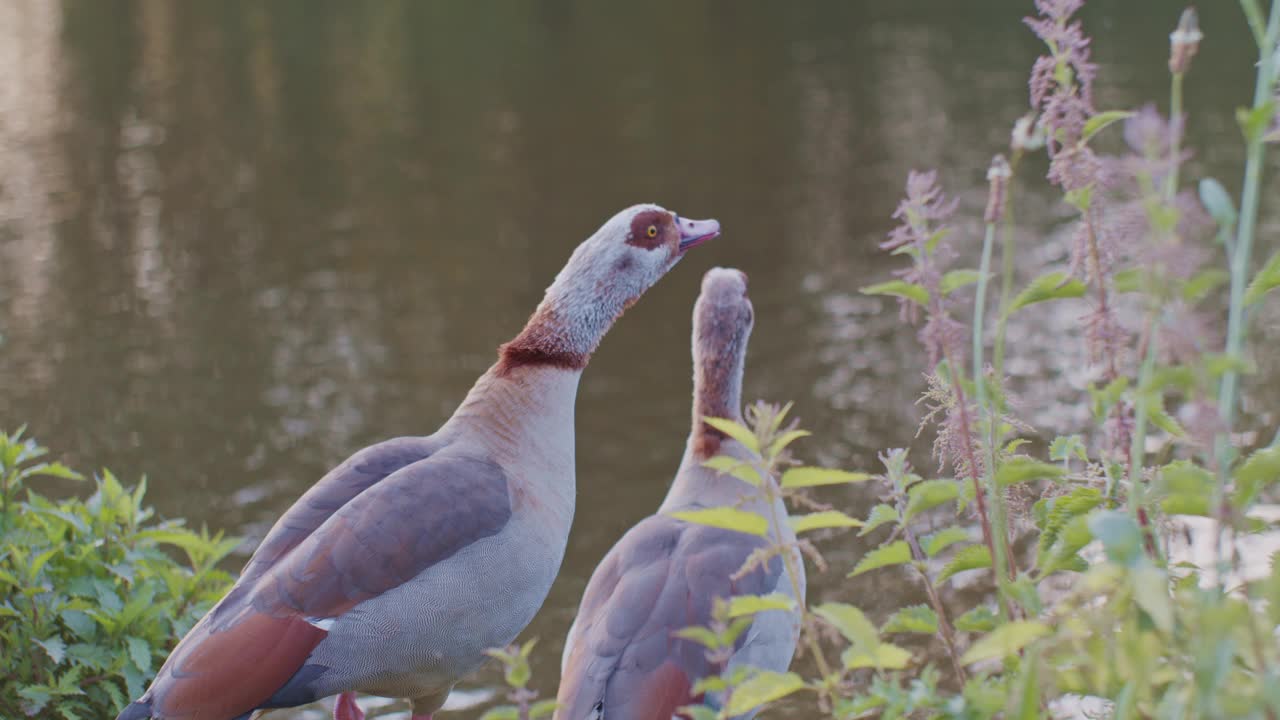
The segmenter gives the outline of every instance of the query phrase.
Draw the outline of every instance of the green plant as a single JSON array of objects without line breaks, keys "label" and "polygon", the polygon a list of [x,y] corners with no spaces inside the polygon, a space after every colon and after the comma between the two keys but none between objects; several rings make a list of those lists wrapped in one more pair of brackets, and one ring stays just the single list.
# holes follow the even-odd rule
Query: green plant
[{"label": "green plant", "polygon": [[[1011,164],[998,155],[992,162],[979,268],[950,268],[953,203],[946,199],[933,173],[912,173],[895,217],[900,223],[882,247],[911,261],[896,279],[863,289],[898,299],[904,321],[920,324],[919,337],[934,367],[925,393],[940,472],[956,476],[926,478],[913,471],[902,449],[882,454],[884,496],[863,521],[835,522],[882,538],[850,571],[851,578],[896,567],[920,584],[929,603],[899,608],[877,625],[855,602],[828,602],[806,610],[804,642],[819,669],[817,678],[740,670],[702,684],[749,697],[725,710],[689,709],[695,718],[722,718],[757,709],[781,697],[810,691],[824,717],[1083,717],[1082,701],[1114,718],[1280,718],[1280,559],[1261,572],[1242,555],[1238,538],[1280,527],[1254,512],[1280,477],[1280,439],[1251,451],[1235,444],[1240,377],[1251,370],[1246,350],[1248,308],[1280,284],[1280,253],[1251,275],[1265,147],[1276,136],[1280,54],[1280,1],[1265,15],[1257,0],[1240,0],[1261,56],[1253,106],[1237,112],[1247,151],[1239,208],[1218,181],[1204,179],[1197,193],[1181,190],[1183,83],[1201,39],[1193,10],[1185,12],[1171,37],[1170,120],[1153,109],[1097,111],[1091,90],[1097,74],[1082,25],[1072,17],[1084,0],[1036,0],[1039,16],[1026,21],[1049,49],[1031,71],[1032,113],[1014,128]],[[1096,376],[1080,401],[1092,409],[1092,423],[1049,441],[1013,416],[1003,373],[1005,355],[1019,350],[1009,331],[1011,318],[1057,302],[1089,303],[1080,331]],[[1010,223],[1017,169],[1024,155],[1042,149],[1050,156],[1049,178],[1075,213],[1071,267],[1050,267],[1016,293]],[[779,430],[768,414],[756,412],[746,426],[716,425],[759,453],[748,473],[726,457],[707,463],[767,492],[786,492],[787,482],[768,440]],[[1179,558],[1173,540],[1186,515],[1207,518],[1216,559],[1206,567]],[[715,654],[736,641],[733,605],[750,608],[768,598],[733,598],[712,627],[690,631]],[[964,572],[987,575],[988,599],[960,613],[948,586]],[[721,513],[687,519],[765,535],[782,520]],[[1198,329],[1212,325],[1214,291],[1228,283],[1225,343]],[[990,314],[987,298],[997,237],[1003,235],[999,306]],[[1110,127],[1123,128],[1127,154],[1111,158],[1098,149]],[[1206,241],[1216,234],[1227,262],[1214,262]],[[991,365],[987,365],[987,322],[996,320]],[[824,644],[841,650],[839,665],[826,663]],[[959,298],[970,286],[977,291],[970,310]],[[836,640],[814,631],[817,621],[836,631]]]},{"label": "green plant", "polygon": [[[175,521],[154,522],[152,510],[144,505],[145,480],[130,491],[107,470],[94,480],[94,492],[86,499],[50,500],[27,485],[41,475],[81,481],[82,476],[60,464],[42,461],[48,452],[18,432],[0,435],[0,589],[0,717],[60,717],[69,720],[115,716],[130,698],[139,695],[172,646],[224,592],[231,577],[216,566],[240,541],[191,531]],[[186,562],[176,560],[164,547],[181,549]]]},{"label": "green plant", "polygon": [[529,687],[532,674],[529,662],[530,655],[536,643],[536,639],[532,639],[519,646],[512,645],[504,649],[490,649],[486,653],[500,662],[504,670],[504,680],[509,689],[507,697],[511,704],[494,707],[485,712],[480,720],[534,720],[550,717],[556,708],[555,699],[538,701],[538,692]]}]

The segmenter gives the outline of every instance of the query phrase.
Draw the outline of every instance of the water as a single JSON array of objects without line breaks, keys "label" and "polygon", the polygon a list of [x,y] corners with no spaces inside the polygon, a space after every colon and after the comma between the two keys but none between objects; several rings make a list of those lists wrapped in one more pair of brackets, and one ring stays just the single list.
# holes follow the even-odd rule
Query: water
[{"label": "water", "polygon": [[[682,447],[689,414],[689,316],[702,271],[732,264],[749,273],[757,317],[746,383],[746,397],[790,400],[815,437],[804,450],[812,461],[873,470],[879,448],[912,445],[918,466],[931,470],[926,441],[914,439],[923,361],[893,306],[857,293],[898,265],[878,252],[908,169],[936,167],[967,218],[958,223],[958,245],[972,257],[985,193],[982,174],[1026,104],[1025,74],[1041,46],[1019,22],[1031,2],[661,2],[641,7],[568,0],[523,3],[133,2],[2,0],[0,15],[0,426],[23,424],[77,468],[110,467],[126,479],[147,475],[158,512],[257,538],[306,487],[351,451],[382,438],[433,431],[521,324],[573,247],[617,209],[652,200],[692,217],[718,217],[726,235],[692,254],[617,325],[583,377],[579,404],[579,513],[562,574],[527,636],[539,636],[537,685],[553,694],[562,638],[592,567],[624,530],[659,504]],[[1187,83],[1193,177],[1207,172],[1238,188],[1241,153],[1232,111],[1252,96],[1250,44],[1235,3],[1222,0],[1199,7],[1207,38]],[[1100,62],[1099,105],[1124,107],[1167,97],[1167,38],[1181,6],[1157,0],[1094,0],[1085,17]],[[1037,428],[1047,433],[1082,423],[1080,343],[1068,335],[1084,305],[1041,311],[1013,328],[1014,372]],[[827,545],[833,571],[813,579],[814,598],[841,596],[877,611],[918,590],[890,572],[844,581],[863,546],[843,538]],[[1025,278],[1065,256],[1060,231],[1068,216],[1039,181],[1018,200]],[[1245,408],[1268,433],[1275,425],[1277,362],[1264,356]],[[826,495],[855,514],[865,514],[871,490]],[[1258,314],[1262,342],[1275,342],[1280,321],[1274,302]],[[1262,248],[1274,247],[1278,219],[1264,216]],[[466,685],[488,687],[498,678],[491,668]],[[1077,390],[1051,386],[1063,374]]]}]

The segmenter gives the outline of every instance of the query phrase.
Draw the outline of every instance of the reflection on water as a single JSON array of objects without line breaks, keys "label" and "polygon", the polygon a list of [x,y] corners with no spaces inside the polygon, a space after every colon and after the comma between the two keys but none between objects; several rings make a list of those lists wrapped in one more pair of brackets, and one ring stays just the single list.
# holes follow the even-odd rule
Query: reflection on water
[{"label": "reflection on water", "polygon": [[[725,223],[726,237],[694,254],[618,324],[584,376],[580,400],[579,516],[562,576],[529,634],[542,637],[536,677],[551,691],[562,638],[591,567],[624,530],[659,502],[681,449],[688,413],[688,319],[700,274],[714,264],[731,264],[748,271],[758,319],[749,358],[747,396],[792,400],[817,438],[808,449],[819,461],[873,469],[878,448],[915,444],[917,465],[928,469],[927,448],[914,438],[922,365],[913,337],[890,305],[856,292],[895,266],[877,251],[908,168],[936,167],[970,219],[982,213],[982,174],[1026,104],[1025,73],[1038,47],[1018,21],[1029,3],[861,3],[671,2],[632,8],[569,0],[517,4],[313,1],[188,3],[2,0],[0,15],[0,426],[30,423],[32,433],[82,466],[109,466],[128,478],[147,473],[158,510],[257,537],[303,489],[353,449],[388,436],[433,431],[519,326],[574,245],[620,207],[649,200]],[[1232,186],[1240,154],[1231,110],[1250,96],[1248,44],[1232,3],[1200,8],[1207,39],[1187,84],[1195,173],[1217,174]],[[1171,1],[1094,0],[1086,17],[1103,67],[1099,103],[1124,107],[1164,95],[1165,32],[1181,8]],[[1008,363],[1035,426],[1045,432],[1080,424],[1077,396],[1057,379],[1084,386],[1080,348],[1069,334],[1083,309],[1062,305],[1017,319],[1018,356]],[[1023,274],[1064,259],[1060,208],[1038,186],[1018,196]],[[814,597],[851,592],[873,612],[912,588],[889,572],[849,585],[841,577],[862,549],[844,540],[829,553],[837,571],[814,579]],[[1245,405],[1264,428],[1273,426],[1280,362],[1268,355]],[[1273,303],[1257,313],[1263,343],[1280,337],[1280,313]],[[957,243],[972,252],[978,228],[961,221]],[[852,489],[845,501],[857,515],[871,497]],[[1264,236],[1276,237],[1280,219],[1263,218]]]}]

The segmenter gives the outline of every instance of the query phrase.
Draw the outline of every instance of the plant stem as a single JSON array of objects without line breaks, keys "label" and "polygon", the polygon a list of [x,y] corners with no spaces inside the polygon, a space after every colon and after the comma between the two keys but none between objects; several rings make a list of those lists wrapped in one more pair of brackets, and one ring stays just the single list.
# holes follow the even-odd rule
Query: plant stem
[{"label": "plant stem", "polygon": [[973,353],[973,375],[979,410],[986,418],[988,425],[984,474],[990,496],[995,536],[993,560],[998,586],[1003,587],[1006,578],[1016,579],[1016,566],[1007,554],[1009,542],[1003,496],[995,477],[997,429],[999,413],[993,411],[989,404],[986,389],[983,334],[988,277],[996,227],[992,221],[986,227],[975,300],[972,343]]},{"label": "plant stem", "polygon": [[1001,226],[1002,258],[1002,277],[997,326],[993,349],[993,366],[995,370],[995,377],[1002,382],[1004,377],[1003,371],[1005,355],[1005,340],[1007,325],[1009,304],[1012,300],[1012,294],[1015,270],[1015,253],[1016,239],[1013,214],[1015,178],[1024,151],[1020,149],[1014,151],[1010,161],[1010,174],[1006,186],[1005,212]]},{"label": "plant stem", "polygon": [[[1170,153],[1170,166],[1164,189],[1164,197],[1166,204],[1171,204],[1177,191],[1180,165],[1179,158],[1181,152],[1180,147],[1181,139],[1185,125],[1175,132],[1171,132]],[[1170,104],[1169,123],[1172,128],[1176,122],[1180,124],[1183,112],[1182,92],[1184,72],[1172,73],[1170,96]]]},{"label": "plant stem", "polygon": [[[1231,279],[1226,355],[1230,358],[1238,358],[1243,350],[1246,316],[1243,297],[1249,278],[1251,251],[1255,233],[1265,145],[1260,134],[1248,138],[1244,183],[1240,213],[1230,267]],[[1214,439],[1220,484],[1226,485],[1233,454],[1230,441],[1237,401],[1239,374],[1235,368],[1229,367],[1223,374],[1219,389],[1219,411],[1224,430]],[[1253,108],[1259,108],[1269,101],[1275,85],[1275,58],[1277,42],[1280,37],[1280,0],[1272,3],[1265,33],[1261,46],[1261,60],[1256,80]],[[1256,4],[1248,0],[1240,0],[1252,24],[1259,16]]]},{"label": "plant stem", "polygon": [[[913,532],[904,524],[903,528],[905,537],[910,547],[914,561],[913,566],[921,577],[931,604],[938,618],[938,628],[958,681],[962,687],[967,681],[967,676],[959,659],[959,655],[955,643],[954,630],[948,619],[944,605],[934,585],[921,565],[927,562],[927,557]],[[898,506],[903,507],[904,501],[900,498]]]},{"label": "plant stem", "polygon": [[1152,390],[1149,386],[1154,371],[1158,345],[1156,330],[1159,315],[1157,310],[1153,310],[1146,329],[1144,358],[1138,375],[1134,413],[1134,429],[1131,439],[1128,471],[1130,484],[1128,502],[1131,514],[1142,529],[1145,544],[1150,555],[1154,558],[1158,557],[1157,552],[1143,505],[1145,492],[1144,477],[1146,428],[1149,414],[1148,405]]}]

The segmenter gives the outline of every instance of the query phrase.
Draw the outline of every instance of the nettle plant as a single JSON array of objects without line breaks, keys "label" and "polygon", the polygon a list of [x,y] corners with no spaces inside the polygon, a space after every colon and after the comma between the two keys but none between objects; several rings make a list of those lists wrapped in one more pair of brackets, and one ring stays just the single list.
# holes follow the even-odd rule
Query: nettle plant
[{"label": "nettle plant", "polygon": [[[818,674],[736,672],[701,683],[728,696],[725,708],[688,708],[700,720],[746,714],[788,695],[807,694],[821,714],[840,717],[1280,717],[1280,567],[1261,569],[1241,553],[1241,537],[1280,530],[1258,507],[1280,476],[1280,435],[1268,445],[1248,447],[1237,417],[1241,378],[1253,368],[1246,348],[1248,311],[1280,284],[1280,251],[1252,272],[1265,144],[1280,140],[1277,89],[1280,73],[1280,0],[1265,13],[1257,0],[1239,1],[1260,56],[1253,105],[1236,113],[1247,150],[1239,203],[1215,179],[1201,179],[1195,191],[1183,188],[1183,81],[1202,38],[1193,10],[1184,12],[1171,37],[1169,115],[1154,109],[1097,111],[1092,96],[1097,73],[1082,26],[1072,18],[1084,0],[1036,0],[1038,15],[1025,22],[1048,47],[1031,72],[1031,112],[1014,126],[1009,157],[992,160],[979,268],[953,268],[951,220],[958,206],[940,190],[935,173],[911,173],[885,249],[910,261],[895,279],[862,290],[897,298],[903,319],[915,325],[932,367],[925,395],[941,479],[915,473],[903,449],[881,455],[883,499],[862,522],[829,508],[790,518],[763,518],[728,507],[684,519],[770,536],[781,521],[803,529],[855,527],[882,540],[855,565],[850,577],[898,566],[921,583],[929,603],[901,608],[877,626],[854,602],[806,607],[802,644]],[[1088,305],[1076,330],[1094,373],[1088,387],[1074,391],[1093,416],[1089,424],[1057,438],[1043,438],[1016,416],[1004,374],[1010,318],[1064,302]],[[1012,211],[1017,170],[1026,155],[1043,151],[1049,158],[1048,179],[1073,211],[1070,263],[1050,268],[1017,291]],[[780,426],[780,413],[760,405],[744,426],[710,421],[757,453],[751,464],[715,457],[708,465],[744,479],[744,491],[787,496],[809,507],[791,473],[809,473],[820,484],[871,480],[870,475],[788,467],[787,446],[805,432]],[[743,615],[786,607],[786,598],[735,598],[722,604],[713,627],[688,630],[714,661],[737,641]],[[989,600],[958,615],[949,607],[949,584],[963,570],[989,574]],[[1194,565],[1175,542],[1196,515],[1213,559]],[[832,634],[840,637],[838,664],[823,654]],[[1222,303],[1226,299],[1225,337],[1215,336]],[[991,309],[987,303],[995,277],[1001,287]],[[998,239],[1002,270],[991,270]]]},{"label": "nettle plant", "polygon": [[[216,566],[240,541],[187,529],[177,522],[155,522],[152,510],[144,505],[145,481],[128,490],[109,471],[94,479],[94,492],[86,499],[51,500],[27,486],[40,476],[82,481],[84,477],[59,463],[44,461],[47,451],[19,432],[0,435],[0,717],[87,718],[114,717],[130,698],[141,693],[173,645],[226,590],[231,577]],[[166,551],[166,547],[182,552],[185,562]]]}]

